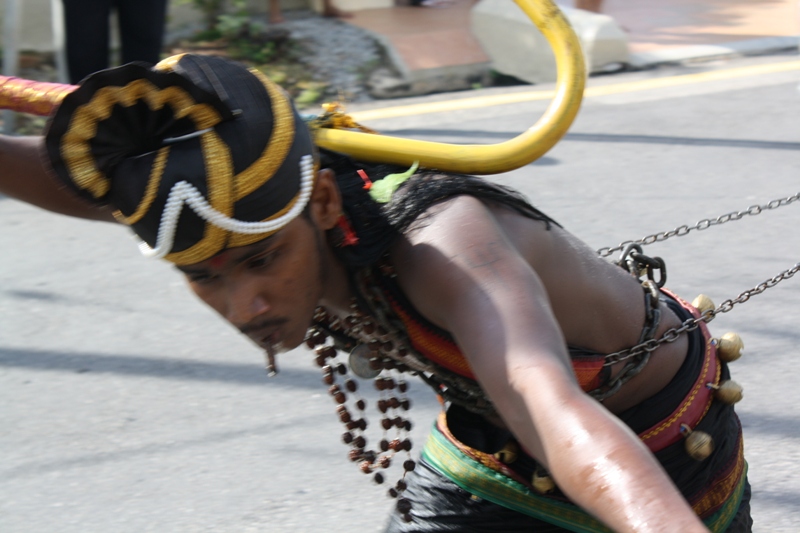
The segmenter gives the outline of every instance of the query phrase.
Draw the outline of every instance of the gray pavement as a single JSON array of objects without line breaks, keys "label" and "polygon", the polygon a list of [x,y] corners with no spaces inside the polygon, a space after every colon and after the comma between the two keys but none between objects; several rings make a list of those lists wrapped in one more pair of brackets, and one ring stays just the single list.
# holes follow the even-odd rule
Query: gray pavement
[{"label": "gray pavement", "polygon": [[[310,356],[301,349],[280,359],[282,372],[275,380],[264,377],[260,352],[196,301],[170,266],[142,258],[123,228],[59,217],[5,198],[0,201],[0,428],[0,532],[20,532],[369,532],[380,532],[391,501],[346,459],[347,448],[339,442],[340,427]],[[797,193],[800,188],[800,74],[797,70],[646,90],[625,90],[625,83],[709,70],[793,61],[797,56],[773,56],[594,78],[592,85],[619,85],[615,94],[588,98],[568,136],[538,162],[494,179],[523,190],[538,206],[597,248]],[[744,358],[732,366],[733,377],[744,385],[745,397],[740,407],[753,492],[754,531],[791,533],[800,525],[800,427],[796,363],[800,341],[800,278],[794,277],[713,321],[713,332],[738,331],[748,347]],[[780,209],[652,246],[646,250],[667,260],[671,288],[691,299],[702,291],[719,303],[800,262],[800,202]],[[499,142],[528,127],[547,102],[532,102],[374,121],[370,126],[389,133],[456,142]],[[439,406],[422,384],[413,384],[416,452]],[[524,90],[513,88],[472,92],[470,96]],[[391,104],[441,100],[442,96]]]}]

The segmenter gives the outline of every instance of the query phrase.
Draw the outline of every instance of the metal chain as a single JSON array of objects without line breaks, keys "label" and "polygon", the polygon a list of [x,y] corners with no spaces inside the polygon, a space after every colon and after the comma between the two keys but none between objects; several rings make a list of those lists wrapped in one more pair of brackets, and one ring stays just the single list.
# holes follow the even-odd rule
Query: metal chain
[{"label": "metal chain", "polygon": [[621,251],[631,244],[646,245],[664,241],[674,236],[683,236],[688,234],[694,230],[700,231],[732,221],[739,220],[746,216],[755,216],[766,210],[773,210],[783,206],[788,205],[800,199],[800,191],[792,196],[773,200],[764,205],[753,205],[743,211],[726,213],[713,219],[704,219],[699,221],[693,226],[683,225],[671,230],[649,235],[641,239],[634,241],[625,241],[614,247],[607,247],[599,249],[597,252],[601,257],[606,257],[618,251]]},{"label": "metal chain", "polygon": [[646,341],[631,348],[610,354],[606,356],[604,366],[608,366],[645,353],[650,353],[663,344],[673,342],[679,338],[681,334],[697,329],[701,322],[709,323],[716,315],[730,311],[736,305],[748,301],[751,297],[761,293],[784,280],[793,277],[800,269],[800,261],[792,267],[750,289],[743,292],[733,299],[726,300],[715,309],[705,311],[697,318],[686,319],[679,327],[669,329],[659,338]]}]

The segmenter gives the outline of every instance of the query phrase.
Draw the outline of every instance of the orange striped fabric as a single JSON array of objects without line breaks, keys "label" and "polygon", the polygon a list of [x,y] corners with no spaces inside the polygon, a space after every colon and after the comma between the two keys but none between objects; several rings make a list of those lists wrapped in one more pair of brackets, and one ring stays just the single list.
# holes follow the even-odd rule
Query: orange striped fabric
[{"label": "orange striped fabric", "polygon": [[[406,306],[400,300],[392,291],[386,290],[386,296],[394,312],[403,323],[413,348],[429,360],[444,368],[461,376],[474,380],[475,378],[469,363],[451,337],[445,332],[429,324]],[[601,354],[596,356],[580,356],[572,358],[572,365],[577,379],[582,389],[588,392],[601,386],[604,358]]]}]

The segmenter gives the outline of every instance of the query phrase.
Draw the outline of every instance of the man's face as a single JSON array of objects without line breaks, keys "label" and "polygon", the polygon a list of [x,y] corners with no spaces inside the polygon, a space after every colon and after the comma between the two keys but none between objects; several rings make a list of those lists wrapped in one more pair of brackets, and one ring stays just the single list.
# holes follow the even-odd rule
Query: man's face
[{"label": "man's face", "polygon": [[261,347],[279,352],[291,349],[302,343],[315,309],[323,295],[323,246],[320,232],[308,218],[299,216],[274,235],[249,246],[228,249],[210,259],[193,265],[178,267],[186,276],[193,291],[207,304]]}]

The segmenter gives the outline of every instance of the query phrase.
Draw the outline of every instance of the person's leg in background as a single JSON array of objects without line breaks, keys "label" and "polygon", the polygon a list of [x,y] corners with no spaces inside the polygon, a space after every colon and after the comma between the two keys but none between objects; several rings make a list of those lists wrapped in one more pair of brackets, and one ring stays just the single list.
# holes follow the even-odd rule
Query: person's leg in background
[{"label": "person's leg in background", "polygon": [[333,0],[323,0],[323,10],[322,15],[326,17],[344,18],[348,18],[352,16],[351,12],[344,11],[340,9],[335,6]]},{"label": "person's leg in background", "polygon": [[154,64],[160,60],[163,48],[166,18],[167,0],[117,0],[121,45],[121,60],[122,64],[134,61],[143,61]]},{"label": "person's leg in background", "polygon": [[[341,18],[348,18],[352,16],[351,12],[344,11],[338,8],[334,5],[333,0],[322,0],[322,16],[326,17]],[[285,21],[285,19],[282,13],[279,0],[268,0],[267,8],[268,12],[268,20],[272,23],[281,23]]]},{"label": "person's leg in background", "polygon": [[70,83],[76,84],[88,75],[109,66],[109,19],[112,0],[63,0],[64,14],[66,54]]},{"label": "person's leg in background", "polygon": [[281,23],[285,21],[281,11],[280,2],[279,0],[268,0],[268,18],[270,23]]}]

